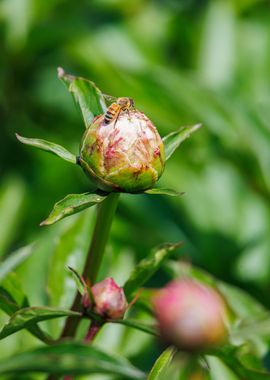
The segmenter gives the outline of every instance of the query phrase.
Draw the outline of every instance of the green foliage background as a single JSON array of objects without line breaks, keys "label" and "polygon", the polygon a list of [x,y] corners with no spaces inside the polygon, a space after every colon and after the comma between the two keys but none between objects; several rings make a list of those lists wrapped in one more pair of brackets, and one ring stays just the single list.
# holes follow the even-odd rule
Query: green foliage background
[{"label": "green foliage background", "polygon": [[[73,282],[66,268],[67,264],[81,269],[91,230],[94,211],[90,210],[51,227],[40,228],[37,224],[47,216],[54,203],[69,193],[89,191],[89,183],[80,170],[54,157],[19,144],[14,134],[51,140],[77,153],[84,126],[70,96],[56,77],[56,68],[61,65],[66,71],[92,79],[105,93],[117,96],[129,96],[134,98],[136,106],[150,116],[163,136],[179,126],[203,122],[203,128],[189,139],[168,163],[159,185],[186,192],[185,196],[179,198],[123,195],[121,199],[102,275],[113,275],[120,284],[127,278],[134,262],[145,256],[153,246],[166,241],[185,240],[180,256],[223,280],[246,290],[269,309],[270,267],[270,175],[270,10],[268,1],[250,0],[186,0],[151,1],[135,0],[85,0],[76,2],[65,0],[1,0],[0,5],[0,115],[1,125],[0,154],[0,254],[2,258],[23,245],[36,241],[33,255],[17,270],[17,278],[32,304],[68,307],[75,291]],[[149,369],[159,348],[141,333],[127,332],[120,326],[99,337],[100,344],[107,339],[111,349],[125,354],[143,369]],[[0,347],[2,357],[32,346],[37,342],[26,331],[2,341]],[[162,286],[168,279],[167,273],[161,270],[147,285],[151,287]],[[56,333],[62,323],[57,320],[47,324],[48,329]]]}]

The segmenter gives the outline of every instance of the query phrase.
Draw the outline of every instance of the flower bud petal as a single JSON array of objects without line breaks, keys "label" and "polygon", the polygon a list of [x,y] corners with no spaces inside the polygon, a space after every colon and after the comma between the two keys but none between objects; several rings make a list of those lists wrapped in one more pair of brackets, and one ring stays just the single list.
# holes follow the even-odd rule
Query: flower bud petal
[{"label": "flower bud petal", "polygon": [[165,159],[163,142],[157,130],[152,123],[143,113],[136,110],[131,110],[128,112],[121,112],[117,120],[112,120],[108,125],[104,121],[104,114],[96,118],[87,130],[82,141],[80,160],[81,165],[87,174],[96,182],[100,189],[108,191],[138,192],[152,187],[159,178],[163,172]]},{"label": "flower bud petal", "polygon": [[189,350],[200,350],[223,342],[227,334],[225,323],[226,311],[226,307],[224,302],[219,294],[211,288],[191,280],[178,280],[170,283],[156,294],[153,301],[155,312],[158,320],[161,335],[168,343],[173,344],[179,348]]},{"label": "flower bud petal", "polygon": [[114,319],[118,319],[123,318],[128,306],[124,292],[122,288],[118,286],[112,278],[107,278],[102,281],[97,283],[92,287],[91,291],[93,295],[94,301],[93,311],[99,315],[105,318]]}]

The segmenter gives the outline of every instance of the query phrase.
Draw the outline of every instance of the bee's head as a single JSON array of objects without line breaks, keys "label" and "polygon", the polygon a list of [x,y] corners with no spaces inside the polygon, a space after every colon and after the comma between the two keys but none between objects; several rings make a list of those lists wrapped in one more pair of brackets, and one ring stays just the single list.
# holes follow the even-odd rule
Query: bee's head
[{"label": "bee's head", "polygon": [[126,97],[121,97],[117,99],[117,104],[124,110],[134,106],[134,102],[132,98]]}]

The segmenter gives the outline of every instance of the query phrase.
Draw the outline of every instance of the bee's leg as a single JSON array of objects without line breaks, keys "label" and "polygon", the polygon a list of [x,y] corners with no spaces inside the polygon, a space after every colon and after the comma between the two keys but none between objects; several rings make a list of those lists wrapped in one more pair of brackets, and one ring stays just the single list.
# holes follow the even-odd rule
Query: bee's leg
[{"label": "bee's leg", "polygon": [[130,120],[131,119],[130,110],[132,108],[128,108],[130,109],[127,109],[128,119]]},{"label": "bee's leg", "polygon": [[114,126],[114,128],[116,124],[119,117],[121,111],[119,111],[115,119]]}]

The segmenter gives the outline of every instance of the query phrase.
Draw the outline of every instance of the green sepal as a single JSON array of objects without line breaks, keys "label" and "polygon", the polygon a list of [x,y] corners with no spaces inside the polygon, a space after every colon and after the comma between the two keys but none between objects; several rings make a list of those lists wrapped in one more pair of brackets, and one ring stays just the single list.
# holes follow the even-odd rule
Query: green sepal
[{"label": "green sepal", "polygon": [[76,156],[74,155],[65,148],[59,145],[42,139],[30,138],[23,137],[18,134],[16,134],[17,139],[24,144],[32,146],[51,153],[55,155],[56,155],[64,160],[69,162],[76,165],[77,161]]},{"label": "green sepal", "polygon": [[142,193],[153,195],[160,195],[177,196],[181,196],[185,194],[184,192],[178,192],[174,190],[170,189],[155,188],[151,188],[151,189],[146,190]]},{"label": "green sepal", "polygon": [[66,74],[62,68],[58,68],[58,76],[63,82],[71,93],[76,104],[78,104],[83,117],[86,128],[91,124],[95,116],[105,113],[107,108],[106,104],[105,99],[102,93],[97,87],[94,82],[81,77],[77,77],[72,75]]},{"label": "green sepal", "polygon": [[106,199],[107,195],[100,195],[96,193],[84,193],[80,194],[71,194],[66,196],[66,197],[55,204],[52,211],[46,220],[40,223],[41,226],[53,224],[62,219],[66,217],[77,213],[83,210],[93,206],[100,203]]},{"label": "green sepal", "polygon": [[78,272],[73,268],[69,266],[68,267],[68,268],[72,274],[72,276],[76,284],[77,289],[80,294],[83,295],[85,291],[85,287],[86,285],[84,281],[82,276],[78,274]]},{"label": "green sepal", "polygon": [[202,125],[203,124],[195,124],[197,125],[190,126],[186,126],[182,127],[178,130],[169,134],[162,139],[164,144],[165,150],[165,156],[166,160],[168,160],[183,141],[184,141],[191,136],[190,135],[199,129]]}]

